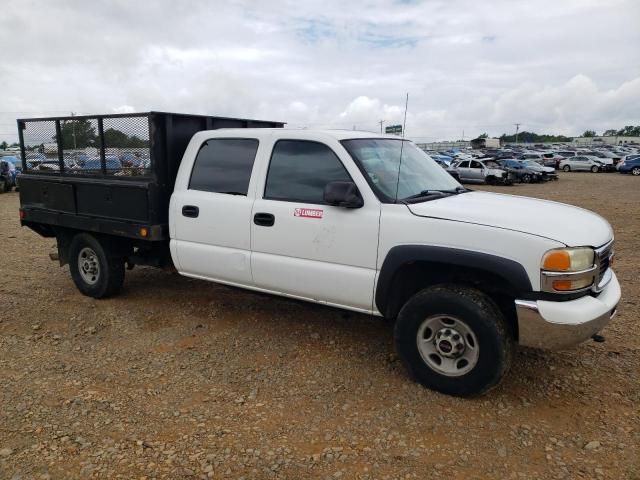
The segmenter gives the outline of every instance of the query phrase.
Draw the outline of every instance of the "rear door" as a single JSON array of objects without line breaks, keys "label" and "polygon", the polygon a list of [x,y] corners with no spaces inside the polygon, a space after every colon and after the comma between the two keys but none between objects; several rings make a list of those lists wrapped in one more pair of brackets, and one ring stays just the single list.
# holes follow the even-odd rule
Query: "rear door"
[{"label": "rear door", "polygon": [[457,169],[456,170],[459,176],[460,180],[469,180],[471,179],[469,166],[470,162],[469,160],[463,160],[459,165]]},{"label": "rear door", "polygon": [[484,168],[482,163],[473,159],[470,163],[470,168],[468,169],[469,173],[469,179],[478,182],[484,182]]},{"label": "rear door", "polygon": [[[380,205],[346,151],[336,140],[331,146],[324,142],[291,138],[275,141],[264,180],[264,185],[258,187],[252,215],[251,231],[252,243],[252,269],[255,286],[289,296],[370,312],[373,308],[373,292],[376,269]],[[364,207],[351,209],[326,205],[323,199],[324,186],[331,181],[354,181],[364,199]]]},{"label": "rear door", "polygon": [[188,182],[188,188],[175,191],[171,198],[172,236],[171,245],[175,263],[180,273],[190,276],[228,283],[248,286],[252,284],[250,261],[250,236],[251,212],[254,199],[251,188],[253,166],[259,144],[257,138],[212,138],[201,143]]}]

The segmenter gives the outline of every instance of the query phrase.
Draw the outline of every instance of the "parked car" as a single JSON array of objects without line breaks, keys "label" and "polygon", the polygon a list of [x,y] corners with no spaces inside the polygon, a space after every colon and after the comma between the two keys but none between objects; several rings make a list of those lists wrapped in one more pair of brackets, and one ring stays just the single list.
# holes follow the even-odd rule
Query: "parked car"
[{"label": "parked car", "polygon": [[544,180],[557,180],[558,178],[556,171],[556,167],[552,167],[540,165],[539,163],[532,160],[522,160],[521,162],[527,167],[533,170],[542,174]]},{"label": "parked car", "polygon": [[[116,155],[106,155],[105,158],[106,167],[107,171],[118,171],[122,169],[122,164]],[[81,170],[92,171],[101,171],[102,167],[100,158],[92,158],[87,160]]]},{"label": "parked car", "polygon": [[16,191],[20,190],[19,189],[19,178],[22,172],[22,162],[18,157],[14,156],[4,156],[0,158],[0,159],[9,162],[13,164],[15,173],[14,180],[14,186]]},{"label": "parked car", "polygon": [[560,151],[556,152],[557,155],[564,158],[568,158],[576,156],[580,154],[576,151],[570,150],[566,150],[568,151]]},{"label": "parked car", "polygon": [[560,161],[565,158],[553,152],[550,153],[542,153],[542,160],[543,166],[550,168],[557,169],[559,166]]},{"label": "parked car", "polygon": [[446,168],[450,167],[453,162],[452,158],[448,156],[436,154],[429,154],[429,156],[441,166],[444,168]]},{"label": "parked car", "polygon": [[[509,159],[507,160],[503,160],[498,162],[502,169],[506,170],[514,181],[522,183],[526,183],[539,182],[543,180],[542,172],[531,168],[524,163],[524,161],[513,159]],[[534,164],[538,165],[535,161]]]},{"label": "parked car", "polygon": [[590,171],[594,173],[601,172],[604,168],[604,163],[597,158],[588,156],[581,156],[571,157],[560,162],[560,169],[566,172],[573,171]]},{"label": "parked car", "polygon": [[501,184],[507,185],[512,183],[513,179],[509,177],[508,172],[502,169],[498,163],[494,161],[488,161],[484,162],[480,160],[463,160],[452,165],[447,171],[455,178],[461,182],[466,183],[484,183],[492,185]]},{"label": "parked car", "polygon": [[630,173],[635,176],[640,176],[640,155],[632,155],[630,160],[629,157],[625,158],[622,162],[617,165],[617,170],[621,173]]},{"label": "parked car", "polygon": [[0,157],[0,192],[10,192],[15,185],[17,173],[16,169],[15,164],[7,159],[9,157]]},{"label": "parked car", "polygon": [[516,157],[520,160],[532,160],[537,163],[546,167],[557,168],[560,157],[556,157],[555,153],[547,153],[529,152],[525,152],[527,153],[522,153]]}]

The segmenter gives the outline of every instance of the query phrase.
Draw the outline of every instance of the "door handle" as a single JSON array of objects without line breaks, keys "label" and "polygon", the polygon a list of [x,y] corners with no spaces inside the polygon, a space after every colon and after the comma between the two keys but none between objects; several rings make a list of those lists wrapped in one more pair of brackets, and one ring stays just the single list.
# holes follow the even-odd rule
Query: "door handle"
[{"label": "door handle", "polygon": [[264,213],[260,212],[262,213],[256,213],[254,216],[254,222],[256,225],[269,227],[274,225],[275,221],[275,216],[272,214],[268,213]]},{"label": "door handle", "polygon": [[199,217],[199,207],[191,205],[186,205],[182,207],[182,215],[186,217],[195,218]]}]

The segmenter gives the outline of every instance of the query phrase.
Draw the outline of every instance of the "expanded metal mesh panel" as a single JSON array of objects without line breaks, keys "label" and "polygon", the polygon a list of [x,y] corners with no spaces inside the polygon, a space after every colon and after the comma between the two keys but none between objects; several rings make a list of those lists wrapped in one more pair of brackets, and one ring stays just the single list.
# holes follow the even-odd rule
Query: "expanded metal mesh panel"
[{"label": "expanded metal mesh panel", "polygon": [[147,116],[127,117],[103,118],[103,134],[105,150],[106,170],[108,175],[119,175],[134,176],[149,175],[151,164],[149,129],[149,120]]},{"label": "expanded metal mesh panel", "polygon": [[56,126],[55,121],[49,120],[33,121],[25,122],[25,127],[23,133],[26,161],[27,159],[27,170],[40,172],[59,173],[60,171],[58,156],[58,149],[56,137]]},{"label": "expanded metal mesh panel", "polygon": [[100,153],[100,139],[99,124],[97,119],[78,118],[80,119],[72,119],[60,120],[60,126],[61,142],[63,151],[64,167],[64,173],[74,174],[97,175],[101,175],[102,171]]}]

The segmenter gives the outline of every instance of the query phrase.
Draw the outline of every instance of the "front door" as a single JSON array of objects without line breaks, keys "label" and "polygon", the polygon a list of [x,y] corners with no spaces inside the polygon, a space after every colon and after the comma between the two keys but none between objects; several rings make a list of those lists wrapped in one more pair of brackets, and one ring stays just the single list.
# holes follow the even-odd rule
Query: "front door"
[{"label": "front door", "polygon": [[[330,206],[322,200],[325,184],[334,181],[352,181],[352,177],[334,150],[324,143],[302,140],[279,140],[274,145],[263,190],[256,194],[251,223],[252,253],[251,263],[255,286],[290,296],[313,300],[320,299],[325,303],[365,311],[372,311],[374,281],[376,269],[380,208],[379,202],[366,197],[363,208],[352,209]],[[361,187],[364,181],[360,176]]]}]

